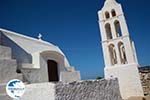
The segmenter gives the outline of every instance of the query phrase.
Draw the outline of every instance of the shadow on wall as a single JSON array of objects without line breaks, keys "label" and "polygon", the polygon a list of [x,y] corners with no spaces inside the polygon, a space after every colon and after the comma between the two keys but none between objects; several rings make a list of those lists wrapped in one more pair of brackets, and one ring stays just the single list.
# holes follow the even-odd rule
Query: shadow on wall
[{"label": "shadow on wall", "polygon": [[11,48],[12,50],[12,58],[17,60],[17,64],[18,64],[17,68],[20,69],[21,68],[21,64],[24,63],[32,63],[32,56],[29,54],[19,46],[13,41],[5,35],[4,35],[2,31],[0,31],[0,45],[6,46]]}]

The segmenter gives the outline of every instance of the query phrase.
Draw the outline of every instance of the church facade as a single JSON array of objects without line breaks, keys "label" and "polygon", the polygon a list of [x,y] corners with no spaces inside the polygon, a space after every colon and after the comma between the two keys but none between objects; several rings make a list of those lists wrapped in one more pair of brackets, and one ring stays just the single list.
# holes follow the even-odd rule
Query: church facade
[{"label": "church facade", "polygon": [[0,67],[0,83],[6,83],[11,79],[12,79],[16,78],[28,83],[33,83],[52,82],[62,81],[65,82],[70,82],[80,80],[80,73],[73,68],[69,63],[66,57],[63,52],[59,49],[59,47],[47,42],[40,39],[37,39],[33,38],[10,31],[4,29],[0,29],[0,50],[1,60]]},{"label": "church facade", "polygon": [[106,0],[103,8],[98,12],[100,29],[101,31],[101,36],[103,52],[104,59],[105,65],[104,71],[105,73],[105,77],[106,79],[117,78],[119,83],[120,91],[123,99],[127,99],[128,97],[135,96],[143,96],[143,92],[140,79],[139,74],[138,68],[139,66],[136,54],[134,43],[131,39],[130,36],[126,22],[122,8],[121,4],[117,3],[116,0]]}]

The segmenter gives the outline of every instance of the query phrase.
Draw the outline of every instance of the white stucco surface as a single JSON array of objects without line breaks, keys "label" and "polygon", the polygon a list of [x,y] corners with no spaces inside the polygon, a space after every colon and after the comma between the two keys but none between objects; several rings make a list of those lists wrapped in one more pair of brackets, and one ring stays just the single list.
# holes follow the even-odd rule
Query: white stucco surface
[{"label": "white stucco surface", "polygon": [[143,91],[141,85],[141,83],[139,75],[138,68],[139,66],[136,64],[132,64],[128,65],[124,65],[120,67],[121,66],[108,67],[110,68],[106,67],[105,68],[105,78],[108,79],[114,78],[118,78],[119,85],[122,98],[126,99],[132,96],[143,96]]},{"label": "white stucco surface", "polygon": [[[0,29],[1,38],[2,36],[3,38],[3,45],[8,47],[12,49],[12,54],[14,59],[15,58],[17,60],[18,66],[17,68],[20,69],[23,74],[23,75],[25,78],[29,83],[33,83],[48,82],[50,77],[49,74],[53,72],[48,71],[48,69],[49,65],[47,61],[50,60],[55,61],[57,64],[57,66],[53,66],[57,69],[59,82],[60,81],[67,81],[67,79],[70,83],[70,80],[74,81],[75,80],[80,80],[80,74],[74,70],[69,71],[71,69],[75,69],[71,67],[66,57],[59,47],[47,42],[40,39],[37,39],[30,37],[14,32],[3,29]],[[78,76],[70,77],[71,79],[70,79],[66,76],[61,76],[60,72],[69,72],[67,75],[69,76],[76,75]],[[79,74],[74,74],[74,73],[78,73]]]},{"label": "white stucco surface", "polygon": [[24,50],[28,53],[32,55],[32,63],[34,68],[40,68],[40,62],[39,64],[40,57],[40,53],[44,52],[45,51],[52,51],[56,52],[61,55],[65,57],[64,58],[65,63],[64,61],[65,66],[70,66],[68,61],[64,54],[63,53],[59,48],[59,47],[52,44],[48,42],[41,40],[30,37],[17,33],[3,29],[0,29],[1,32],[2,30],[3,34],[4,34],[18,45]]},{"label": "white stucco surface", "polygon": [[38,84],[34,84],[26,85],[26,89],[24,95],[19,99],[22,100],[55,100],[55,84],[51,83],[42,83]]},{"label": "white stucco surface", "polygon": [[64,71],[63,73],[63,70],[60,74],[60,80],[63,80],[63,82],[67,82],[78,81],[80,78],[80,72],[77,71],[73,72],[68,72]]},{"label": "white stucco surface", "polygon": [[[99,11],[98,12],[99,22],[101,34],[102,46],[104,59],[105,65],[105,78],[107,79],[114,78],[118,78],[121,95],[123,99],[126,99],[131,96],[143,96],[143,92],[140,80],[138,69],[139,66],[137,58],[136,51],[134,44],[129,35],[129,33],[125,18],[122,8],[121,4],[117,3],[116,0],[105,0],[105,2],[103,8]],[[122,47],[118,45],[120,44],[118,43],[122,43]],[[116,22],[120,23],[118,24],[120,25],[114,23]],[[115,14],[111,12],[113,11],[116,13]],[[118,25],[119,26],[116,26],[114,25]],[[122,62],[125,61],[125,63]],[[119,31],[117,30],[120,29]],[[109,47],[112,46],[111,48]]]}]

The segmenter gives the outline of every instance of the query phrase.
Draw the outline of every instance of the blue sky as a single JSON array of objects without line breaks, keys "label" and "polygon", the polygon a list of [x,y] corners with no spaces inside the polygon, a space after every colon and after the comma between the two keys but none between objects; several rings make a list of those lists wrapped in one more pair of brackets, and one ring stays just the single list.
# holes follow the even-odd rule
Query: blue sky
[{"label": "blue sky", "polygon": [[[43,39],[52,43],[60,47],[61,49],[66,55],[71,65],[81,72],[82,79],[88,79],[95,78],[98,76],[103,76],[103,71],[104,67],[100,36],[97,13],[102,7],[104,3],[104,0],[0,0],[0,27],[24,34],[36,38],[38,35],[38,33],[42,33]],[[116,0],[122,4],[125,15],[131,36],[135,43],[137,50],[138,59],[140,65],[150,65],[150,52],[149,54],[150,48],[150,19],[149,21],[150,15],[150,6],[149,8],[150,0],[145,0],[143,2],[139,0]]]}]

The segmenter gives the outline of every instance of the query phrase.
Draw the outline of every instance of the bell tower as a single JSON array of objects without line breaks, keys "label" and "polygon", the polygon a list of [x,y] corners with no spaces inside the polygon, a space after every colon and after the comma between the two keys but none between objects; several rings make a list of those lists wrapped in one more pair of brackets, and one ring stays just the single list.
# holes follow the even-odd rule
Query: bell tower
[{"label": "bell tower", "polygon": [[101,36],[103,52],[104,59],[105,65],[104,71],[105,73],[105,78],[107,79],[114,78],[118,78],[119,85],[121,94],[123,99],[126,99],[131,96],[143,96],[143,92],[139,75],[138,69],[139,65],[137,59],[136,52],[135,48],[134,43],[131,39],[129,33],[125,18],[121,5],[114,0],[106,0],[103,8],[98,12],[99,22],[101,32]]}]

